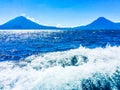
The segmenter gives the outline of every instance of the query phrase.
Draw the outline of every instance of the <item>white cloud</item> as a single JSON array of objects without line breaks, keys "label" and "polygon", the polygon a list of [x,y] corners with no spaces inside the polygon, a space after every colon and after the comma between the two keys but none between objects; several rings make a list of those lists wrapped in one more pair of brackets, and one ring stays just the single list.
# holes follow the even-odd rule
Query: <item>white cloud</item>
[{"label": "white cloud", "polygon": [[22,13],[21,16],[25,16],[26,18],[26,14],[24,13]]},{"label": "white cloud", "polygon": [[35,22],[37,21],[35,19],[28,16],[26,16],[26,18]]},{"label": "white cloud", "polygon": [[24,13],[22,13],[21,16],[23,16],[32,21],[40,24],[40,21],[35,19],[36,18],[32,18],[27,15]]},{"label": "white cloud", "polygon": [[62,25],[61,24],[57,24],[56,27],[62,27]]}]

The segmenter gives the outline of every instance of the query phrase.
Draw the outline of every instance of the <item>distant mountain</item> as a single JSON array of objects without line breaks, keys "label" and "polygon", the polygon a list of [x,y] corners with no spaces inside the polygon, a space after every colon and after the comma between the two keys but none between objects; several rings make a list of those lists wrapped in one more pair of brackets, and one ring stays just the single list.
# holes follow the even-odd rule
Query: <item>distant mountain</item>
[{"label": "distant mountain", "polygon": [[0,29],[59,29],[57,27],[49,26],[40,25],[30,20],[23,16],[18,16],[20,17],[17,17],[0,26]]},{"label": "distant mountain", "polygon": [[89,24],[85,26],[79,26],[74,28],[74,29],[87,30],[107,30],[111,29],[116,30],[120,29],[120,23],[115,23],[103,17],[99,17],[98,19]]},{"label": "distant mountain", "polygon": [[70,28],[64,28],[60,27],[62,28],[51,26],[49,26],[41,25],[35,22],[30,20],[23,16],[18,16],[20,17],[17,17],[9,21],[2,25],[0,25],[0,29],[55,29],[70,30],[108,30],[110,29],[117,30],[119,29],[120,31],[120,23],[115,23],[103,17],[100,17],[96,20],[89,24],[85,26],[81,26]]}]

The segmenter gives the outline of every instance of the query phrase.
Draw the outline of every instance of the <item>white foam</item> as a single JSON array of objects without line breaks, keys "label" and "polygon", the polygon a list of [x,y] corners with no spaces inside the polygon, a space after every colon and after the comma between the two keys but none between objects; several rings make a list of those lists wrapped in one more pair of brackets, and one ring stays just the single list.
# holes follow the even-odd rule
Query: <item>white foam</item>
[{"label": "white foam", "polygon": [[[4,62],[0,62],[0,90],[51,90],[49,89],[56,90],[68,90],[77,89],[81,90],[82,88],[82,81],[85,79],[92,79],[93,83],[97,85],[96,82],[97,79],[101,78],[101,74],[104,77],[110,77],[112,78],[115,72],[120,69],[120,47],[113,47],[107,46],[109,47],[104,48],[86,49],[88,48],[81,47],[77,49],[60,52],[57,52],[49,53],[41,55],[34,56],[34,55],[27,58],[23,61],[17,62],[19,63],[13,62],[7,62],[9,61]],[[77,60],[77,62],[74,62],[73,64],[72,60]],[[94,77],[92,76],[97,75]]]}]

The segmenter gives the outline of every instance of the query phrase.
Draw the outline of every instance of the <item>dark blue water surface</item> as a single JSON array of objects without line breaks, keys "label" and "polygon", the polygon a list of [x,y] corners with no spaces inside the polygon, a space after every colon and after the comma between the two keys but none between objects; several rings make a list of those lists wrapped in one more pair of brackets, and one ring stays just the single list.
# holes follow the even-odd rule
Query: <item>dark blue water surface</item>
[{"label": "dark blue water surface", "polygon": [[103,48],[107,46],[105,45],[116,46],[120,46],[120,30],[91,30],[71,31],[67,30],[67,31],[58,30],[60,31],[51,30],[45,31],[47,30],[37,31],[24,31],[20,30],[22,31],[0,31],[0,61],[11,60],[19,60],[24,58],[28,56],[42,53],[51,52],[61,51],[78,48],[78,47],[83,46],[87,48],[92,48],[103,47]]}]

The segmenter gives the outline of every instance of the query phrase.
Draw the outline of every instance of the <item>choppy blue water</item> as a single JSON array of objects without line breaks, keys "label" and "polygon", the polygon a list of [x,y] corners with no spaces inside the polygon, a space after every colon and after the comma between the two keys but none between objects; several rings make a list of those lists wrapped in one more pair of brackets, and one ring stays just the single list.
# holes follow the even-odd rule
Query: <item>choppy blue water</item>
[{"label": "choppy blue water", "polygon": [[120,30],[90,30],[74,31],[66,30],[67,31],[60,30],[54,31],[56,30],[49,30],[33,31],[35,30],[28,31],[24,31],[20,30],[22,31],[0,31],[0,90],[120,90],[120,34]]},{"label": "choppy blue water", "polygon": [[85,31],[87,30],[81,31],[56,31],[52,30],[50,31],[45,30],[41,31],[0,31],[0,61],[9,60],[18,60],[29,56],[32,55],[49,52],[64,51],[66,50],[73,49],[77,48],[81,46],[88,48],[93,48],[100,47],[104,48],[107,46],[105,45],[115,46],[119,46],[120,44],[120,30],[116,31],[109,30],[97,30],[91,31],[93,30]]}]

